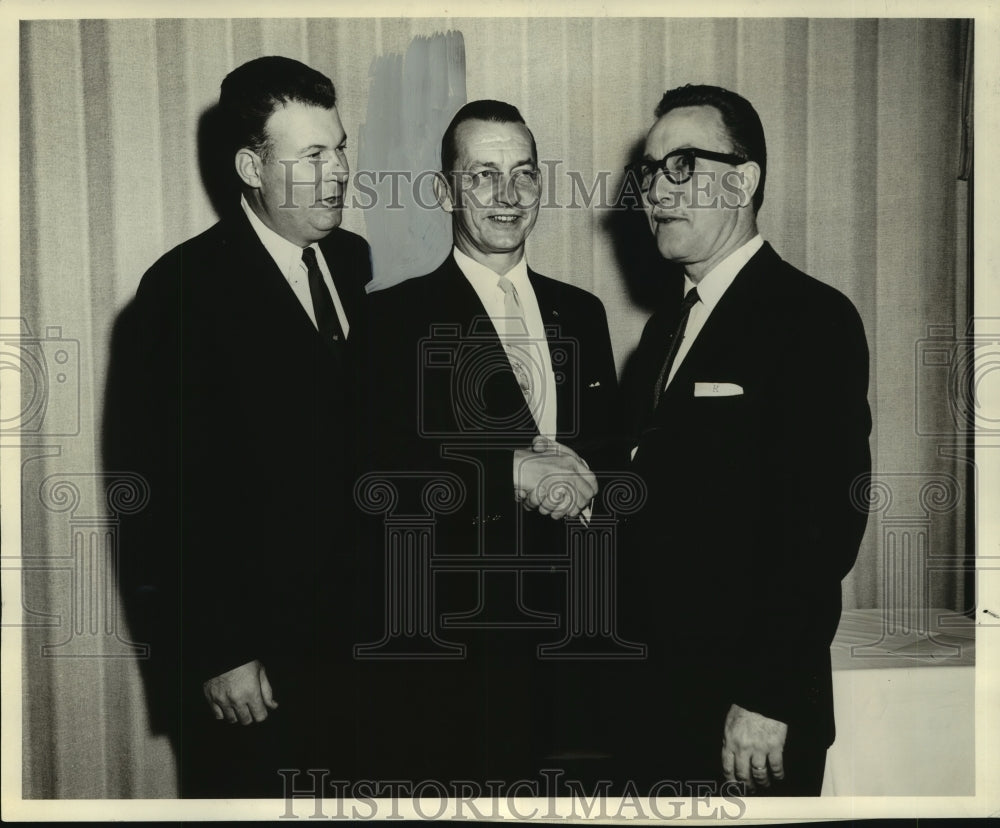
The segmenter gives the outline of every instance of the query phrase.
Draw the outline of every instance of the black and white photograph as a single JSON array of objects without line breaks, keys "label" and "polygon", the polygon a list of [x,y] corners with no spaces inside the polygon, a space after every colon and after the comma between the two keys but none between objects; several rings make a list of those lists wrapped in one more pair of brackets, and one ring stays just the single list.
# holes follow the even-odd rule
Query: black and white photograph
[{"label": "black and white photograph", "polygon": [[637,2],[621,6],[369,4],[44,3],[0,5],[0,75],[15,105],[0,128],[0,468],[2,472],[2,811],[3,819],[702,820],[998,816],[999,692],[992,665],[999,637],[1000,298],[994,181],[986,155],[996,143],[999,20],[988,2],[715,6]]}]

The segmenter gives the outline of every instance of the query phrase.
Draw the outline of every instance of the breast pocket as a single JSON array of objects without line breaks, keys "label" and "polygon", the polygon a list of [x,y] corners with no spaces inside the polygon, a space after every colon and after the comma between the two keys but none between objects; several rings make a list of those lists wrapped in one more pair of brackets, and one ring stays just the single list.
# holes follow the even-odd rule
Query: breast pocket
[{"label": "breast pocket", "polygon": [[690,400],[689,407],[690,416],[706,427],[725,426],[727,430],[734,430],[743,431],[752,407],[744,394],[739,396],[710,396],[694,397]]},{"label": "breast pocket", "polygon": [[695,382],[693,388],[693,396],[696,398],[710,398],[717,399],[739,397],[746,395],[744,389],[741,384],[733,382]]},{"label": "breast pocket", "polygon": [[687,422],[691,425],[692,431],[700,436],[699,442],[705,455],[712,457],[717,468],[724,468],[731,471],[745,467],[751,460],[756,450],[756,444],[760,437],[760,431],[756,407],[751,396],[745,394],[726,396],[705,396],[693,397],[689,400]]}]

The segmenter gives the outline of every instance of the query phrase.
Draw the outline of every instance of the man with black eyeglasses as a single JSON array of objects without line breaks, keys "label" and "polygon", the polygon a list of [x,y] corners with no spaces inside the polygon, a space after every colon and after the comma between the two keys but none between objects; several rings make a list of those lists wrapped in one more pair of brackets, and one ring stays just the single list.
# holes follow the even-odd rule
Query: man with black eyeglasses
[{"label": "man with black eyeglasses", "polygon": [[752,105],[738,94],[717,87],[688,85],[665,92],[646,140],[643,159],[629,168],[642,192],[649,225],[662,258],[682,266],[669,301],[648,321],[623,388],[633,467],[649,486],[646,507],[629,522],[628,556],[622,556],[626,619],[634,637],[650,643],[647,673],[630,702],[641,715],[639,727],[623,734],[622,751],[634,761],[636,774],[692,781],[737,780],[767,795],[819,795],[827,750],[834,737],[830,646],[841,615],[840,582],[853,565],[866,524],[862,481],[870,470],[867,344],[860,317],[845,295],[783,262],[757,230],[767,168],[764,130]]}]

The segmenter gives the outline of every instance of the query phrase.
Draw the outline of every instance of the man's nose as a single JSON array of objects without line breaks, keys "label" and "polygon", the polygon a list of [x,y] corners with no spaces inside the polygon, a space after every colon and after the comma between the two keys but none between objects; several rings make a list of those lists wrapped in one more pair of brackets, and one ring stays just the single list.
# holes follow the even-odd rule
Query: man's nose
[{"label": "man's nose", "polygon": [[497,203],[508,206],[516,206],[519,202],[519,194],[515,185],[515,179],[513,175],[505,175],[498,178],[494,187],[494,198]]},{"label": "man's nose", "polygon": [[333,153],[310,159],[312,168],[312,180],[317,183],[321,181],[330,181],[347,178],[349,171],[348,164],[346,158],[342,157],[337,153]]},{"label": "man's nose", "polygon": [[345,178],[348,174],[349,170],[348,163],[346,157],[336,151],[330,158],[325,160],[323,164],[323,176],[325,180],[333,180]]},{"label": "man's nose", "polygon": [[646,199],[651,206],[674,206],[678,204],[683,192],[682,185],[672,184],[662,172],[658,172],[652,180],[649,188],[646,193]]}]

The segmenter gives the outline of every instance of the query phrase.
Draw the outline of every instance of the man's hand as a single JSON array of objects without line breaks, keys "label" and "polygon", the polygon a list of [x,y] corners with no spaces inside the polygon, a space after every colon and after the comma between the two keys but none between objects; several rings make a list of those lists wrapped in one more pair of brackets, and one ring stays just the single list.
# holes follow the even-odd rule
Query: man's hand
[{"label": "man's hand", "polygon": [[732,704],[725,720],[722,753],[722,765],[726,780],[746,782],[751,792],[757,786],[768,788],[772,779],[779,780],[784,779],[783,749],[787,733],[787,724]]},{"label": "man's hand", "polygon": [[579,456],[569,448],[539,435],[535,438],[531,451],[520,449],[514,451],[514,476],[516,497],[526,508],[534,509],[557,520],[578,515],[598,492],[597,479]]},{"label": "man's hand", "polygon": [[203,685],[203,693],[218,720],[224,719],[230,723],[239,722],[244,725],[264,721],[268,715],[268,709],[276,709],[279,705],[274,699],[272,689],[263,666],[259,661],[255,660],[206,681]]}]

